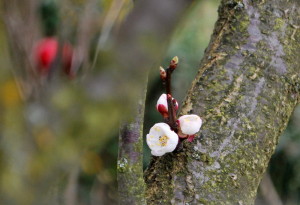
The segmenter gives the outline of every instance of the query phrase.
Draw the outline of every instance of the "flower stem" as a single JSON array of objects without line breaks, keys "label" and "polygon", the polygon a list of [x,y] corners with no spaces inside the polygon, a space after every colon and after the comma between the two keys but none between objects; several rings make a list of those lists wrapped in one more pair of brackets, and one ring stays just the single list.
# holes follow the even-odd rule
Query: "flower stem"
[{"label": "flower stem", "polygon": [[174,105],[172,101],[171,84],[171,76],[173,71],[174,70],[169,67],[166,71],[167,75],[166,76],[165,84],[167,97],[168,107],[168,120],[167,124],[171,127],[172,131],[173,129],[176,133],[178,130],[176,122],[176,113]]}]

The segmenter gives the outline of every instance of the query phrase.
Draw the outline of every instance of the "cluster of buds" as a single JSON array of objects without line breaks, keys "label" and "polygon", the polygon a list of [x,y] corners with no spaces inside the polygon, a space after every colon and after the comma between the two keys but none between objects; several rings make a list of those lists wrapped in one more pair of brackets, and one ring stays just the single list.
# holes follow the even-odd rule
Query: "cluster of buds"
[{"label": "cluster of buds", "polygon": [[63,71],[66,75],[70,77],[74,77],[74,73],[72,70],[72,65],[74,54],[72,46],[68,43],[64,43],[61,47],[61,51],[59,51],[60,48],[58,40],[54,37],[48,37],[41,39],[36,45],[34,49],[34,58],[35,62],[38,72],[42,75],[48,75],[51,69],[55,63],[58,58],[61,60],[61,64],[63,69]]},{"label": "cluster of buds", "polygon": [[178,58],[176,55],[171,61],[169,66],[166,70],[160,66],[160,76],[162,81],[166,88],[166,94],[161,95],[157,102],[156,108],[159,113],[163,116],[164,122],[160,123],[156,123],[150,130],[149,134],[147,134],[146,139],[148,145],[151,150],[151,154],[155,156],[161,156],[169,152],[173,152],[183,140],[187,139],[190,142],[192,142],[194,138],[196,133],[200,130],[202,123],[202,119],[198,116],[193,114],[189,115],[184,115],[178,118],[177,119],[178,102],[172,97],[171,90],[171,77],[172,73],[176,68],[178,64]]}]

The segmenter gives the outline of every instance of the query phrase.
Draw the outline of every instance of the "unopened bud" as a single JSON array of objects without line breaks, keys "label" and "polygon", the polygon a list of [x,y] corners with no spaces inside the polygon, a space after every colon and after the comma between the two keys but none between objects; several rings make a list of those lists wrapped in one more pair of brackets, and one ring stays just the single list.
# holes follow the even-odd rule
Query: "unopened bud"
[{"label": "unopened bud", "polygon": [[172,60],[172,61],[174,64],[178,64],[179,60],[177,56],[175,56]]},{"label": "unopened bud", "polygon": [[178,57],[176,56],[171,60],[170,65],[170,69],[174,70],[176,68],[179,61]]},{"label": "unopened bud", "polygon": [[159,104],[157,107],[158,113],[159,111],[164,118],[168,118],[168,111],[167,106],[166,108],[163,104]]},{"label": "unopened bud", "polygon": [[160,67],[160,76],[162,80],[165,80],[167,76],[165,69],[162,67]]},{"label": "unopened bud", "polygon": [[178,109],[178,101],[177,103],[176,99],[173,98],[172,101],[173,106],[175,109],[176,112]]}]

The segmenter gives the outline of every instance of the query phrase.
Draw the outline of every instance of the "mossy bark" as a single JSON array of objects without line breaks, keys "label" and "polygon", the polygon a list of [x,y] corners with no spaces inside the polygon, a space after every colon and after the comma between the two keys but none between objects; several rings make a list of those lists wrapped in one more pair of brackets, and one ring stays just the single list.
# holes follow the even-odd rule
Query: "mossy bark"
[{"label": "mossy bark", "polygon": [[[119,142],[119,154],[117,167],[118,175],[118,186],[119,200],[119,204],[125,205],[146,204],[144,193],[145,193],[145,184],[143,178],[143,157],[142,152],[143,146],[143,139],[141,133],[143,126],[142,126],[143,120],[138,116],[136,122],[127,123],[123,124],[120,129]],[[138,121],[140,118],[142,121]]]},{"label": "mossy bark", "polygon": [[145,183],[143,177],[143,129],[145,104],[147,89],[147,84],[148,80],[145,80],[145,83],[140,99],[137,104],[137,109],[134,118],[130,121],[124,123],[120,126],[119,141],[119,148],[117,169],[118,177],[118,182],[119,204],[126,205],[142,205],[146,204],[145,195]]},{"label": "mossy bark", "polygon": [[296,0],[271,0],[267,1],[235,0],[222,0],[219,10],[219,17],[210,43],[207,49],[195,80],[194,80],[182,107],[181,114],[193,113],[201,116],[204,121],[200,134],[192,143],[185,142],[183,150],[157,158],[153,158],[145,176],[147,187],[146,194],[147,204],[253,204],[260,181],[278,142],[278,138],[286,126],[290,116],[299,100],[300,46],[300,2]]}]

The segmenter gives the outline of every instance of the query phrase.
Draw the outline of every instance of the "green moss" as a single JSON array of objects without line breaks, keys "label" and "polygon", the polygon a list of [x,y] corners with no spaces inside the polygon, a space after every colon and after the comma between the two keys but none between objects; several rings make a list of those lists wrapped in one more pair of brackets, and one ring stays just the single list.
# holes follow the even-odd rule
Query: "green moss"
[{"label": "green moss", "polygon": [[276,19],[275,20],[274,29],[277,30],[281,30],[285,22],[282,18],[278,18]]},{"label": "green moss", "polygon": [[239,22],[239,27],[241,32],[243,32],[247,30],[249,26],[250,23],[249,18],[250,17],[246,16]]},{"label": "green moss", "polygon": [[117,168],[118,172],[123,173],[127,171],[128,169],[128,162],[127,158],[123,158],[119,160],[118,160],[117,164]]},{"label": "green moss", "polygon": [[134,151],[140,153],[142,153],[143,149],[143,140],[142,136],[143,136],[141,132],[140,135],[142,137],[139,137],[138,141],[134,143],[133,148],[134,146]]},{"label": "green moss", "polygon": [[205,205],[209,204],[209,201],[205,199],[201,198],[199,200],[198,198],[198,203],[201,204]]}]

